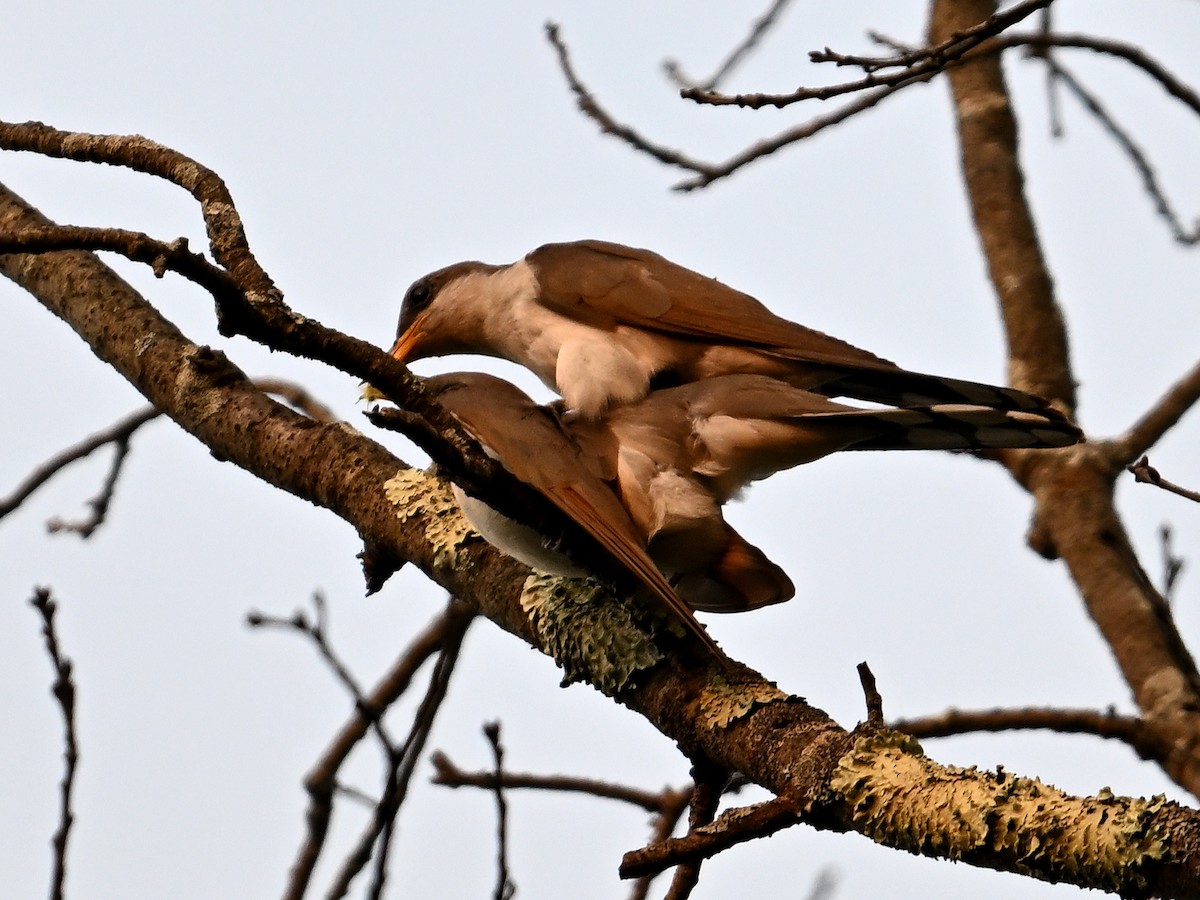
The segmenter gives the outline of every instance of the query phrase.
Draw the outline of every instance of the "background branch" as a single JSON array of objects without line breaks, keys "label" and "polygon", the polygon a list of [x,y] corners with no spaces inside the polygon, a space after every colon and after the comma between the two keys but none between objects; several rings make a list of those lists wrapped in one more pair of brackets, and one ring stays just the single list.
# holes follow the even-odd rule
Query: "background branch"
[{"label": "background branch", "polygon": [[[1177,782],[1196,793],[1200,785],[1200,674],[1170,615],[1170,611],[1140,565],[1113,503],[1113,482],[1119,471],[1101,445],[1083,444],[1064,452],[1032,457],[1026,452],[1004,457],[1014,476],[1033,494],[1037,505],[1032,539],[1044,554],[1063,557],[1086,605],[1108,643],[1144,715],[1171,749],[1163,767]],[[958,124],[962,166],[972,213],[1001,311],[1008,343],[1010,384],[1059,402],[1068,412],[1076,408],[1075,379],[1071,369],[1064,323],[1026,198],[1018,151],[1018,132],[999,57],[987,53],[948,71]],[[933,43],[984,17],[993,5],[985,0],[934,0],[930,28]]]},{"label": "background branch", "polygon": [[62,652],[55,624],[57,606],[48,588],[38,588],[29,602],[37,610],[42,620],[42,629],[46,650],[54,669],[55,677],[51,690],[61,711],[63,720],[64,769],[60,787],[60,801],[58,825],[52,840],[54,850],[50,894],[51,900],[63,900],[65,888],[68,844],[75,816],[72,807],[72,798],[79,755],[75,720],[76,696],[72,663]]}]

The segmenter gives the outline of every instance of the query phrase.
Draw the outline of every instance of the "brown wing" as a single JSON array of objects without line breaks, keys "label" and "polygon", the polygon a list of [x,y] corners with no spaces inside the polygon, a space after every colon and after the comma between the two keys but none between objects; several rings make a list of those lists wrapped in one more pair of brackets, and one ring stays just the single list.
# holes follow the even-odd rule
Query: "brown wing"
[{"label": "brown wing", "polygon": [[537,271],[543,302],[563,313],[586,320],[595,317],[675,336],[712,342],[754,345],[806,361],[828,365],[862,365],[890,369],[895,365],[855,346],[777,316],[754,298],[672,262],[650,251],[601,241],[588,240],[570,243],[543,245],[525,257]]},{"label": "brown wing", "polygon": [[[544,304],[565,315],[605,328],[623,324],[682,339],[752,348],[768,356],[803,364],[797,372],[802,385],[836,396],[841,395],[896,406],[969,403],[1014,409],[1041,410],[1049,405],[1042,399],[1018,390],[909,371],[858,347],[775,315],[756,299],[648,251],[600,241],[584,241],[540,246],[525,258],[537,271]],[[819,371],[820,385],[814,385],[810,365]]]},{"label": "brown wing", "polygon": [[541,493],[580,526],[683,621],[686,627],[719,655],[716,644],[649,557],[642,536],[613,492],[584,466],[578,447],[564,434],[552,412],[537,405],[519,389],[504,380],[480,373],[455,373],[426,380],[435,395],[512,474]]}]

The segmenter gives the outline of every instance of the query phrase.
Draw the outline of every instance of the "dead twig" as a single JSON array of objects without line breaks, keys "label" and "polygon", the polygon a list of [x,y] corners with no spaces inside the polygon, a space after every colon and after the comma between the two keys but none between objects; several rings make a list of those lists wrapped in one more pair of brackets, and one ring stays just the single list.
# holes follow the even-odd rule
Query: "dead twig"
[{"label": "dead twig", "polygon": [[636,878],[685,863],[712,856],[739,843],[773,834],[798,822],[799,818],[795,802],[790,798],[778,797],[763,803],[731,810],[721,815],[711,824],[693,830],[683,838],[671,839],[624,854],[618,873],[623,878]]},{"label": "dead twig", "polygon": [[1045,729],[1064,734],[1086,734],[1108,739],[1120,740],[1130,746],[1142,759],[1161,762],[1171,750],[1140,717],[1119,715],[1111,708],[1105,711],[1086,709],[1029,708],[974,710],[950,709],[937,715],[895,721],[888,727],[920,739],[951,736],[974,732]]},{"label": "dead twig", "polygon": [[248,613],[245,620],[251,628],[274,628],[294,631],[309,638],[326,664],[352,697],[356,713],[362,717],[375,732],[381,744],[389,755],[397,753],[397,747],[383,726],[382,716],[385,709],[378,706],[367,696],[328,640],[326,606],[322,592],[314,592],[311,599],[315,615],[312,619],[301,610],[287,618],[272,616],[256,611]]},{"label": "dead twig", "polygon": [[42,619],[42,633],[55,676],[52,692],[62,713],[64,729],[64,771],[60,786],[59,823],[52,840],[54,855],[50,895],[53,900],[62,900],[64,893],[68,842],[74,819],[72,808],[73,789],[79,757],[75,719],[76,701],[76,689],[74,684],[72,663],[62,652],[55,625],[57,606],[48,588],[38,588],[30,600],[31,605],[38,611]]},{"label": "dead twig", "polygon": [[[6,497],[0,500],[0,518],[14,511],[39,488],[68,465],[89,455],[96,450],[109,444],[127,445],[133,434],[142,426],[161,414],[154,407],[147,407],[128,416],[109,427],[62,451],[47,460],[32,472]],[[106,484],[107,498],[104,503],[105,510],[111,497],[111,482],[114,482],[125,452],[119,450],[113,462]],[[87,533],[91,533],[99,525],[98,520]],[[52,532],[64,526],[51,527]],[[97,497],[92,503],[97,504],[101,498]]]},{"label": "dead twig", "polygon": [[662,814],[664,801],[662,792],[653,792],[588,778],[556,775],[550,776],[506,771],[500,778],[492,771],[468,772],[458,767],[441,751],[436,751],[430,757],[435,769],[432,783],[452,788],[469,787],[492,790],[499,786],[509,790],[528,789],[580,793],[601,798],[616,800],[634,805],[649,812]]},{"label": "dead twig", "polygon": [[[16,510],[38,489],[70,464],[86,457],[99,448],[110,444],[114,446],[114,456],[100,493],[88,503],[93,513],[86,519],[69,522],[55,517],[47,523],[48,531],[77,533],[86,539],[105,521],[122,467],[129,451],[133,435],[144,425],[156,419],[161,413],[156,407],[149,406],[130,414],[107,428],[56,454],[35,469],[5,498],[0,499],[0,519]],[[317,421],[330,422],[337,420],[331,410],[315,398],[303,387],[281,379],[262,378],[254,380],[254,384],[267,393],[281,397],[292,406]]]},{"label": "dead twig", "polygon": [[364,895],[374,900],[381,897],[386,881],[388,857],[394,830],[395,819],[407,795],[407,790],[436,715],[445,698],[451,676],[456,665],[466,629],[461,633],[446,633],[426,690],[404,743],[391,759],[384,788],[371,821],[340,867],[327,894],[331,898],[346,897],[351,883],[374,857],[372,881]]},{"label": "dead twig", "polygon": [[214,258],[236,284],[246,292],[251,304],[282,299],[278,290],[251,252],[241,219],[228,188],[217,173],[180,152],[137,135],[108,135],[67,132],[37,122],[15,123],[0,122],[0,149],[32,152],[48,157],[115,165],[161,178],[187,191],[199,202]]},{"label": "dead twig", "polygon": [[1200,242],[1200,224],[1191,230],[1186,228],[1168,200],[1159,182],[1157,174],[1146,153],[1126,130],[1120,126],[1096,96],[1086,89],[1072,73],[1048,55],[1040,56],[1057,83],[1064,85],[1096,120],[1126,156],[1142,181],[1143,189],[1153,202],[1156,212],[1166,223],[1174,239],[1181,244],[1190,245]]},{"label": "dead twig", "polygon": [[[691,795],[688,826],[689,834],[713,822],[722,796],[729,781],[729,772],[709,764],[693,764],[691,773],[694,785]],[[698,884],[703,858],[697,858],[680,864],[676,869],[664,900],[686,900]]]},{"label": "dead twig", "polygon": [[[827,115],[819,116],[756,143],[721,163],[710,163],[690,157],[678,151],[650,141],[632,127],[619,122],[605,110],[577,76],[570,61],[569,52],[562,39],[557,25],[549,22],[546,27],[548,37],[557,52],[562,70],[582,112],[597,123],[603,133],[616,137],[635,149],[663,163],[693,172],[696,176],[673,185],[674,190],[685,192],[703,188],[732,174],[752,162],[767,156],[789,145],[808,138],[823,130],[875,106],[896,92],[899,87],[887,87],[868,93]],[[917,80],[926,80],[934,76],[930,75]]]},{"label": "dead twig", "polygon": [[[356,708],[351,717],[341,728],[304,780],[304,785],[309,797],[309,806],[306,813],[307,833],[292,867],[283,896],[286,900],[301,900],[306,894],[318,859],[323,849],[332,813],[334,795],[339,792],[351,795],[351,789],[337,782],[338,772],[352,750],[368,732],[372,721]],[[407,691],[418,670],[450,640],[461,640],[475,613],[463,602],[452,598],[444,609],[421,633],[414,637],[389,670],[366,697],[366,708],[385,711]],[[369,798],[360,792],[360,797],[374,809],[379,798]]]},{"label": "dead twig", "polygon": [[[755,109],[767,106],[779,108],[812,99],[824,100],[881,87],[902,87],[929,79],[956,62],[969,52],[1035,12],[1049,5],[1054,0],[1026,0],[971,27],[955,32],[937,44],[897,53],[887,57],[870,57],[839,53],[827,48],[809,53],[810,61],[862,68],[866,77],[854,81],[818,87],[802,87],[785,94],[758,93],[730,95],[692,89],[681,91],[682,97],[707,105],[732,106]],[[898,69],[888,74],[876,74],[885,69]]]},{"label": "dead twig", "polygon": [[1139,47],[1129,43],[1082,34],[1040,31],[1033,33],[1010,33],[998,36],[988,45],[998,51],[1021,46],[1037,49],[1063,48],[1068,49],[1083,49],[1126,61],[1160,84],[1166,92],[1200,115],[1200,94]]},{"label": "dead twig", "polygon": [[1151,484],[1195,502],[1200,502],[1200,492],[1193,491],[1173,483],[1162,477],[1158,470],[1149,465],[1148,456],[1143,456],[1139,461],[1126,467],[1127,471],[1133,474],[1137,482]]},{"label": "dead twig", "polygon": [[754,22],[747,37],[731,51],[710,77],[701,83],[687,77],[682,71],[680,65],[677,61],[669,59],[663,62],[663,68],[669,78],[680,88],[695,88],[712,91],[738,66],[761,41],[766,34],[776,23],[790,0],[773,0],[771,7]]},{"label": "dead twig", "polygon": [[507,860],[507,806],[504,794],[503,765],[503,749],[500,739],[500,722],[485,723],[483,731],[491,746],[494,760],[495,784],[493,791],[497,805],[497,878],[494,894],[495,900],[509,900],[516,892],[516,885],[510,879]]},{"label": "dead twig", "polygon": [[867,725],[874,727],[880,727],[884,724],[883,699],[877,688],[875,677],[865,660],[856,666],[864,696],[867,712]]},{"label": "dead twig", "polygon": [[[670,838],[683,814],[689,809],[694,791],[694,786],[680,789],[667,789],[659,794],[661,806],[654,820],[653,830],[649,844],[654,845]],[[658,873],[642,875],[633,884],[629,900],[646,900],[650,887]]]},{"label": "dead twig", "polygon": [[1161,546],[1163,569],[1163,585],[1162,592],[1164,600],[1170,605],[1173,592],[1179,577],[1186,563],[1185,559],[1175,554],[1172,544],[1172,530],[1169,524],[1164,523],[1159,530]]}]

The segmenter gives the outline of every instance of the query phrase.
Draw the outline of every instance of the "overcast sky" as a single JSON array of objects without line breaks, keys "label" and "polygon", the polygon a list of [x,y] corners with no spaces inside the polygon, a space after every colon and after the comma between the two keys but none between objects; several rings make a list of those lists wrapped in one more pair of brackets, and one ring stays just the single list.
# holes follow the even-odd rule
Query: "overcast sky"
[{"label": "overcast sky", "polygon": [[[386,346],[405,286],[422,273],[463,258],[507,263],[543,242],[592,237],[645,246],[757,296],[778,312],[920,370],[992,382],[1005,378],[998,317],[962,197],[945,83],[916,87],[864,117],[776,155],[697,195],[669,191],[681,177],[602,135],[576,111],[542,31],[548,17],[560,21],[580,75],[617,115],[663,143],[715,160],[818,111],[705,109],[680,101],[659,70],[665,56],[704,77],[759,10],[711,2],[390,4],[40,2],[7,19],[2,118],[93,132],[143,133],[220,171],[239,205],[254,251],[297,311]],[[60,772],[60,725],[29,593],[39,583],[54,587],[65,651],[75,660],[82,750],[68,887],[76,898],[277,896],[303,834],[304,776],[351,706],[302,639],[245,628],[247,610],[287,615],[325,591],[336,645],[369,684],[443,603],[441,591],[410,570],[363,600],[355,534],[341,521],[214,459],[165,420],[138,435],[107,524],[90,541],[44,534],[48,517],[80,515],[105,474],[107,452],[66,472],[0,525],[0,716],[0,894],[27,898],[45,894]],[[799,588],[791,604],[707,622],[724,648],[851,727],[864,713],[854,665],[868,659],[893,717],[964,707],[1040,704],[1133,710],[1127,690],[1063,571],[1024,548],[1030,502],[998,467],[944,455],[854,454],[774,477],[728,513],[738,528],[787,569]],[[1071,329],[1084,428],[1099,437],[1122,430],[1196,359],[1198,256],[1172,244],[1125,161],[1075,104],[1065,99],[1067,141],[1050,141],[1042,71],[1014,56],[1009,61],[1033,206]],[[474,625],[430,744],[468,768],[489,764],[481,723],[501,719],[510,769],[595,775],[653,789],[686,781],[687,763],[646,723],[582,685],[560,690],[554,664],[483,620]],[[139,395],[37,303],[3,283],[1,495],[47,456],[140,406]],[[1063,897],[1074,891],[878,849],[862,838],[795,829],[708,862],[695,897],[803,896],[824,866],[837,869],[840,897]],[[625,897],[615,865],[649,835],[646,814],[598,799],[510,795],[511,871],[523,898]],[[389,897],[489,897],[494,876],[493,798],[430,786],[425,764],[401,816]],[[195,202],[170,185],[119,170],[0,154],[0,179],[59,222],[127,227],[204,246]],[[1124,747],[1093,739],[1018,734],[925,742],[936,760],[1036,775],[1071,792],[1187,795]],[[796,4],[730,88],[778,91],[845,73],[807,68],[811,48],[867,51],[866,28],[919,43],[925,3]],[[1200,209],[1199,125],[1145,78],[1114,62],[1066,57],[1146,144],[1186,219]],[[210,300],[185,282],[119,266],[191,339],[220,346],[248,373],[300,380],[347,420],[364,429],[355,379],[216,335]],[[1055,6],[1059,27],[1131,39],[1198,84],[1196,4],[1064,3]],[[1125,481],[1119,499],[1148,571],[1159,577],[1158,526],[1168,519],[1193,566],[1200,528],[1194,506]],[[1200,418],[1193,414],[1151,456],[1167,477],[1196,487]],[[1200,575],[1186,570],[1174,607],[1185,638],[1200,644]],[[320,886],[359,832],[365,812],[343,802]],[[364,791],[378,788],[378,754],[369,746],[356,754],[349,775]],[[421,375],[483,365],[458,358],[416,364]],[[406,461],[423,461],[400,438],[382,436]]]}]

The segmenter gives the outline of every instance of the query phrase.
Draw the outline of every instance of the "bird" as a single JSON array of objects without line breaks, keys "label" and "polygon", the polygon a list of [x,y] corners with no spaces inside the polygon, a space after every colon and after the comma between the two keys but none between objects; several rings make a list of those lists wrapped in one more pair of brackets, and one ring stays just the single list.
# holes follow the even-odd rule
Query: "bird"
[{"label": "bird", "polygon": [[[451,373],[424,380],[424,388],[495,458],[513,475],[538,491],[595,539],[619,565],[658,598],[705,645],[720,656],[717,645],[648,554],[645,541],[611,488],[593,473],[593,463],[581,457],[581,450],[565,433],[555,409],[538,405],[516,386],[498,377],[479,373]],[[560,552],[545,546],[545,539],[528,527],[513,521],[454,486],[455,495],[472,525],[492,544],[522,562],[547,573],[578,577],[588,574]]]},{"label": "bird", "polygon": [[509,266],[470,261],[448,266],[416,280],[404,295],[391,355],[403,363],[461,352],[504,358],[525,366],[565,400],[568,414],[596,420],[611,408],[638,401],[652,390],[729,374],[761,374],[831,397],[846,397],[896,407],[957,403],[1017,410],[1045,411],[1046,400],[1018,390],[909,371],[868,351],[773,314],[759,300],[647,250],[596,240],[544,244]]},{"label": "bird", "polygon": [[[752,482],[841,450],[1052,448],[1076,443],[1080,431],[1054,411],[1038,412],[959,404],[883,409],[852,407],[761,374],[726,375],[652,392],[638,402],[622,405],[595,419],[566,417],[561,401],[541,407],[510,382],[483,373],[454,373],[425,380],[426,389],[510,472],[544,495],[583,527],[678,614],[680,599],[690,608],[711,612],[739,612],[789,600],[796,590],[786,573],[734,530],[724,519],[722,507]],[[478,531],[499,548],[542,570],[577,576],[580,570],[545,546],[542,537],[459,491],[464,510]],[[657,575],[666,575],[668,592]]]}]

